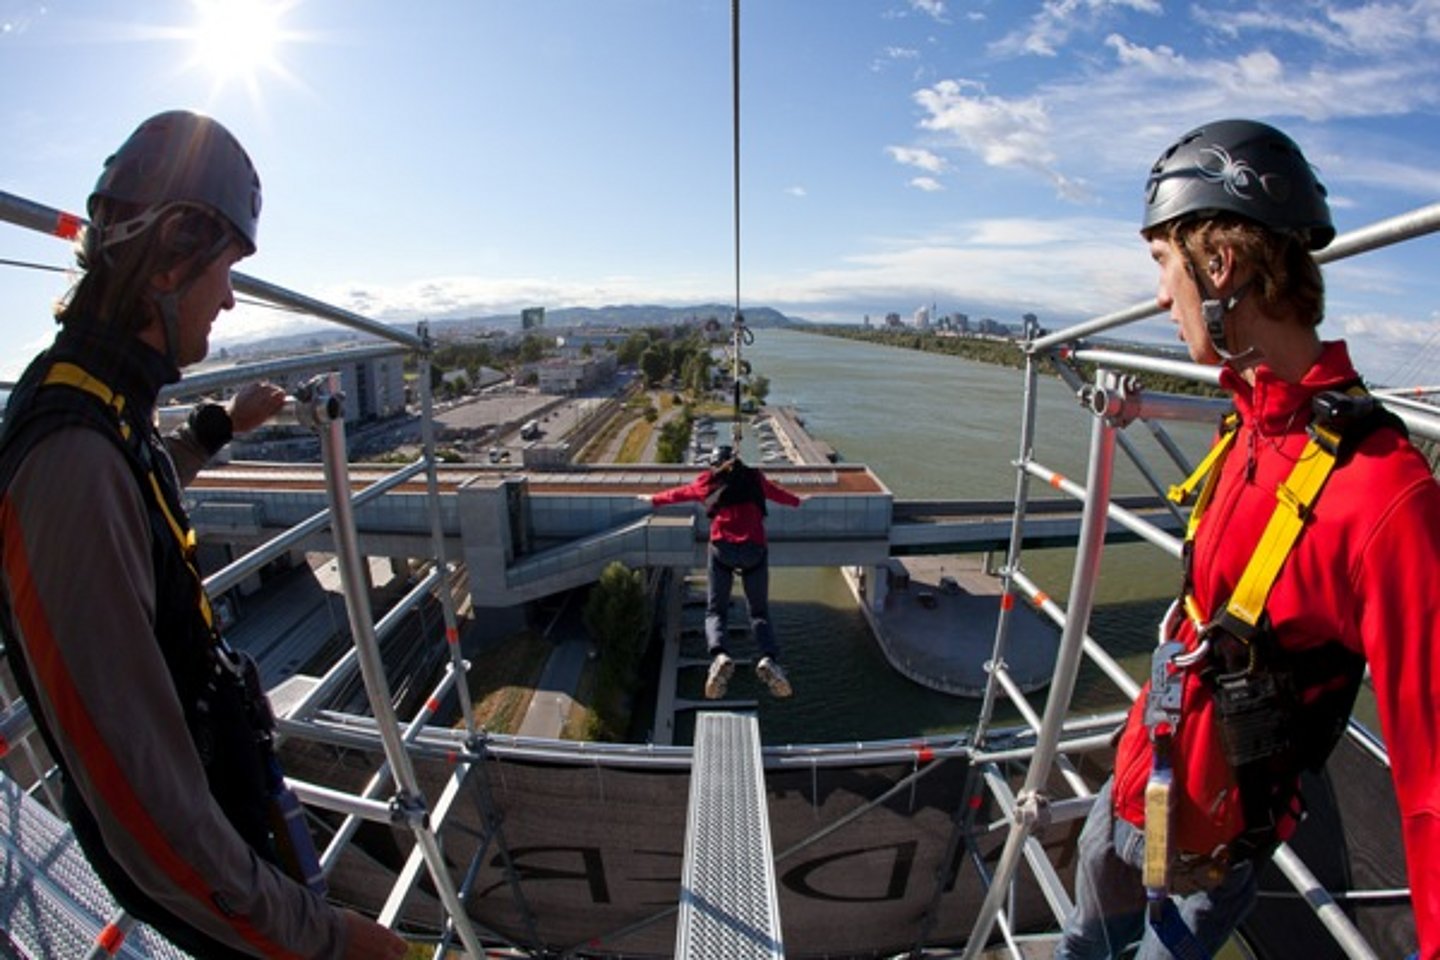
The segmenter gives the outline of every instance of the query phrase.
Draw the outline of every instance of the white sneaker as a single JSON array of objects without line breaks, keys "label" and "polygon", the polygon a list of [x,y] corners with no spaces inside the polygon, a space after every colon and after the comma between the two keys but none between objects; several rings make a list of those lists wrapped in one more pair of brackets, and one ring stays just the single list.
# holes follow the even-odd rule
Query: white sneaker
[{"label": "white sneaker", "polygon": [[734,660],[725,653],[717,653],[712,661],[707,677],[704,692],[706,698],[712,700],[718,699],[724,696],[728,687],[728,683],[734,671]]},{"label": "white sneaker", "polygon": [[772,658],[767,656],[761,659],[756,667],[757,676],[767,685],[772,695],[778,698],[789,698],[793,693],[792,688],[781,666]]}]

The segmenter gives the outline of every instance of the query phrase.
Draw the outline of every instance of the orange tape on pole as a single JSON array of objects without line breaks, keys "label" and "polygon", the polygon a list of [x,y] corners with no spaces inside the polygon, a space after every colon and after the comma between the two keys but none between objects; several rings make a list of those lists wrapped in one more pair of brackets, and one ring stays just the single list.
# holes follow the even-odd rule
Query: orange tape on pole
[{"label": "orange tape on pole", "polygon": [[113,923],[108,923],[96,937],[95,943],[110,956],[117,954],[126,934],[119,926]]},{"label": "orange tape on pole", "polygon": [[84,222],[80,218],[72,214],[59,211],[53,231],[54,235],[62,239],[73,240],[77,237]]}]

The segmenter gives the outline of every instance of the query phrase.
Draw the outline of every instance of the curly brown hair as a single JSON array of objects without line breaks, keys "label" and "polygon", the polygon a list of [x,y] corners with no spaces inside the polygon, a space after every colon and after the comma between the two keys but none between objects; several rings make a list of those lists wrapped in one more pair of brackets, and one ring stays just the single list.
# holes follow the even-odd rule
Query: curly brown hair
[{"label": "curly brown hair", "polygon": [[154,276],[192,260],[189,276],[199,275],[234,231],[202,207],[184,203],[164,212],[134,238],[107,246],[102,244],[106,228],[140,215],[139,209],[109,202],[96,212],[93,222],[82,230],[74,245],[77,264],[84,272],[66,296],[55,306],[56,323],[98,325],[129,334],[144,328],[151,319],[153,307],[148,292]]},{"label": "curly brown hair", "polygon": [[1146,232],[1146,240],[1159,236],[1169,239],[1176,248],[1187,253],[1193,263],[1202,263],[1226,246],[1234,251],[1237,263],[1250,266],[1254,272],[1255,291],[1269,314],[1292,313],[1303,322],[1313,327],[1322,322],[1324,310],[1324,283],[1320,268],[1304,244],[1293,236],[1272,231],[1253,221],[1240,217],[1221,214],[1211,218],[1195,218],[1172,221]]}]

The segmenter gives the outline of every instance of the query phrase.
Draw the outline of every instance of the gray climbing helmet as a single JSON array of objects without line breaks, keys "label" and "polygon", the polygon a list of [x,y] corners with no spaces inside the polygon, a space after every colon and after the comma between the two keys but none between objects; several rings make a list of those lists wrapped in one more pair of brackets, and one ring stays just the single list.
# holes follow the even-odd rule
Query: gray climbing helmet
[{"label": "gray climbing helmet", "polygon": [[1204,217],[1227,212],[1250,219],[1276,232],[1295,236],[1313,251],[1327,246],[1335,235],[1324,188],[1298,146],[1288,136],[1267,124],[1248,120],[1223,120],[1201,126],[1185,134],[1161,154],[1151,169],[1146,186],[1142,232],[1175,220]]},{"label": "gray climbing helmet", "polygon": [[93,220],[103,199],[138,207],[140,213],[126,220],[105,225],[104,247],[127,240],[146,230],[165,211],[179,205],[195,205],[207,208],[233,227],[250,254],[255,251],[261,196],[260,180],[246,152],[228,130],[213,118],[181,110],[160,113],[143,122],[107,161],[87,204]]}]

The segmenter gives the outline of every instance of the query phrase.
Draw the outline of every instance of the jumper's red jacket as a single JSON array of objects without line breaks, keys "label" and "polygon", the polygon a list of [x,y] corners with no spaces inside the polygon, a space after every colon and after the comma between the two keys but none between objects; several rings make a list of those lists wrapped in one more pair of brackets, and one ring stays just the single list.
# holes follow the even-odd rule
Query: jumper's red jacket
[{"label": "jumper's red jacket", "polygon": [[[1349,462],[1335,468],[1272,589],[1266,608],[1283,647],[1300,650],[1334,639],[1367,657],[1395,784],[1422,958],[1440,959],[1440,878],[1433,866],[1440,858],[1440,595],[1435,578],[1440,566],[1440,488],[1424,458],[1392,429],[1371,432]],[[1230,392],[1243,421],[1194,540],[1194,595],[1208,616],[1230,597],[1276,505],[1276,486],[1287,478],[1306,441],[1311,399],[1317,392],[1340,387],[1356,379],[1344,342],[1327,343],[1320,358],[1298,385],[1282,381],[1261,364],[1253,389],[1227,367],[1222,372],[1221,384]],[[1237,790],[1222,754],[1210,688],[1191,672],[1185,676],[1181,719],[1172,750],[1178,794],[1174,837],[1182,851],[1206,854],[1239,835],[1243,818]],[[1116,814],[1137,825],[1144,823],[1143,795],[1153,758],[1142,716],[1148,685],[1131,711],[1118,749],[1113,792]],[[1179,639],[1192,647],[1196,638],[1187,621]]]},{"label": "jumper's red jacket", "polygon": [[[759,504],[745,502],[718,508],[711,520],[710,541],[742,542],[767,544],[763,515]],[[657,507],[684,502],[703,502],[712,490],[713,472],[706,471],[689,484],[668,489],[652,496],[652,504]],[[788,506],[795,507],[801,504],[800,498],[785,488],[769,480],[762,471],[756,470],[766,499]]]}]

